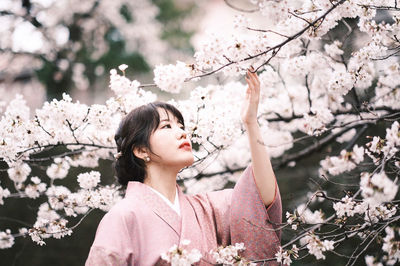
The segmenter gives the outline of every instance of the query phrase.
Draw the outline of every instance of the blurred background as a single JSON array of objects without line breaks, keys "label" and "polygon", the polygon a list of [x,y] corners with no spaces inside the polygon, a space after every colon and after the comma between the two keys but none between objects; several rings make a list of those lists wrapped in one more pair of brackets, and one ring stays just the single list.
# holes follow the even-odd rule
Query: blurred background
[{"label": "blurred background", "polygon": [[[0,112],[16,94],[22,94],[32,109],[41,107],[45,101],[50,101],[54,98],[61,99],[63,92],[70,94],[73,99],[87,104],[102,103],[111,96],[108,86],[110,69],[116,68],[122,64],[127,64],[126,76],[130,79],[138,79],[142,84],[153,83],[152,69],[159,64],[174,63],[178,60],[190,63],[195,49],[208,29],[227,35],[232,29],[234,15],[240,13],[231,8],[222,0],[12,0],[0,0]],[[0,250],[0,265],[83,265],[94,237],[97,226],[104,213],[96,209],[75,229],[73,234],[60,240],[48,239],[45,246],[38,246],[29,238],[24,239],[18,238],[12,249]],[[325,147],[317,154],[301,161],[293,168],[277,169],[276,173],[281,191],[284,209],[283,214],[288,210],[292,212],[297,203],[306,200],[306,191],[316,188],[310,176],[317,176],[318,162],[326,154]],[[0,230],[32,225],[35,221],[37,207],[41,202],[40,197],[37,201],[16,199],[8,199],[8,204],[0,206]],[[102,173],[102,184],[114,183],[111,161],[102,161],[97,170]],[[149,88],[163,99],[185,97],[192,84],[188,84],[186,90],[178,96],[165,93],[153,87]],[[320,265],[344,265],[340,258],[329,257]],[[82,169],[70,170],[69,177],[64,180],[66,184],[76,182],[74,178]],[[251,10],[251,4],[245,0],[229,1]],[[221,82],[219,76],[205,78],[202,83]],[[0,172],[2,184],[6,182],[6,173]],[[328,147],[329,151],[341,148],[338,144]],[[307,265],[312,262],[303,261],[294,265]],[[254,14],[249,14],[255,19],[262,20]],[[334,34],[341,34],[340,27]]]}]

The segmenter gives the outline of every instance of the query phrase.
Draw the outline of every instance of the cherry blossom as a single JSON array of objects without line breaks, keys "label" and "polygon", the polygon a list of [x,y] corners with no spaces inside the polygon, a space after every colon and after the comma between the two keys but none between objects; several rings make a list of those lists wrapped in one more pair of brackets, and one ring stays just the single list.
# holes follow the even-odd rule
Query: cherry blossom
[{"label": "cherry blossom", "polygon": [[14,242],[14,237],[12,235],[10,230],[8,229],[5,231],[0,231],[0,248],[2,249],[11,248],[13,246]]},{"label": "cherry blossom", "polygon": [[299,249],[294,244],[290,250],[283,250],[282,247],[280,247],[278,252],[275,254],[277,262],[282,263],[285,265],[290,265],[292,262],[291,256],[294,258],[298,258],[298,251]]},{"label": "cherry blossom", "polygon": [[384,172],[379,172],[381,173],[376,173],[372,175],[368,173],[362,173],[361,176],[360,186],[362,195],[367,202],[371,202],[373,204],[379,204],[383,202],[388,202],[394,199],[396,195],[398,190],[398,186],[390,179],[387,176]]},{"label": "cherry blossom", "polygon": [[244,258],[240,256],[240,252],[246,249],[243,243],[235,243],[234,245],[230,245],[225,247],[219,247],[215,250],[211,250],[210,253],[213,257],[215,260],[217,264],[228,265],[255,265],[255,264],[248,261]]},{"label": "cherry blossom", "polygon": [[325,254],[324,256],[323,252],[331,250],[335,249],[334,248],[334,241],[327,240],[323,240],[323,241],[317,236],[313,234],[310,234],[301,239],[302,243],[306,244],[309,253],[315,256],[317,260],[321,259],[325,259]]},{"label": "cherry blossom", "polygon": [[158,65],[154,70],[154,81],[157,86],[162,90],[173,93],[179,93],[182,88],[182,85],[185,80],[191,76],[191,66],[187,65],[183,62],[178,61],[175,65],[169,64],[171,65]]},{"label": "cherry blossom", "polygon": [[386,227],[385,230],[386,235],[383,240],[384,242],[382,248],[383,251],[388,254],[388,258],[387,261],[388,265],[393,265],[400,260],[400,251],[398,245],[399,247],[399,241],[395,239],[395,235],[396,233],[398,237],[400,233],[400,231],[397,227],[397,230],[391,227]]},{"label": "cherry blossom", "polygon": [[182,244],[181,247],[176,246],[178,245],[174,245],[166,252],[161,254],[161,258],[172,265],[173,266],[188,266],[192,265],[197,262],[202,258],[202,255],[199,250],[195,249],[193,249],[189,251],[185,249],[190,243],[192,241],[184,239],[186,240],[182,240]]},{"label": "cherry blossom", "polygon": [[78,175],[78,181],[81,188],[87,189],[91,189],[97,186],[97,185],[100,181],[100,173],[96,171],[92,171],[88,173],[82,173]]},{"label": "cherry blossom", "polygon": [[10,196],[10,191],[6,188],[4,188],[0,187],[0,205],[3,205],[4,203],[4,198],[8,198],[6,197]]},{"label": "cherry blossom", "polygon": [[299,215],[299,217],[298,217],[302,222],[312,224],[323,223],[324,219],[324,215],[321,211],[317,210],[313,212],[304,205],[306,204],[302,204],[298,206],[296,210]]},{"label": "cherry blossom", "polygon": [[339,156],[328,157],[320,162],[322,171],[320,172],[328,171],[332,175],[337,175],[344,172],[353,170],[359,163],[363,161],[364,157],[364,148],[357,145],[355,145],[352,152],[348,152],[344,150],[341,151]]}]

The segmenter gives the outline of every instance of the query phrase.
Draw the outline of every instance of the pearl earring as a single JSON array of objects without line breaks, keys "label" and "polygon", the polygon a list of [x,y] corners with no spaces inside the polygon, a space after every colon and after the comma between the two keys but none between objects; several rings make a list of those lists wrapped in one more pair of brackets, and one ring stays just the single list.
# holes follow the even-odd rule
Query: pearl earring
[{"label": "pearl earring", "polygon": [[146,162],[149,162],[150,161],[150,157],[146,156],[145,159]]}]

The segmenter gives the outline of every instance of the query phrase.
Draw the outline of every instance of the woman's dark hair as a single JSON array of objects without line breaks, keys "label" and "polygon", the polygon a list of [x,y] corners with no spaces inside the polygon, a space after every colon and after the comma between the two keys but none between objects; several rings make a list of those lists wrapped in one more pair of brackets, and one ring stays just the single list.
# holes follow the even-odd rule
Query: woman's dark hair
[{"label": "woman's dark hair", "polygon": [[160,120],[158,109],[162,109],[176,117],[176,118],[180,124],[184,125],[184,120],[179,110],[170,104],[162,102],[153,102],[136,108],[123,118],[116,133],[114,138],[117,145],[117,150],[120,154],[114,164],[115,169],[118,181],[121,185],[126,186],[129,181],[138,181],[143,183],[146,175],[146,168],[145,161],[135,156],[133,152],[134,148],[147,148],[151,151],[149,140],[151,135],[157,128],[159,126]]}]

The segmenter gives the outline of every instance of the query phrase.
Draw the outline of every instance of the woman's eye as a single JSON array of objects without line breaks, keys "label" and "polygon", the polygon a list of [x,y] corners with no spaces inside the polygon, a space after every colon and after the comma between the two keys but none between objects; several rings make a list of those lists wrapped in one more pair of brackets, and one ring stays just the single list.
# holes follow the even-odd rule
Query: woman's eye
[{"label": "woman's eye", "polygon": [[171,128],[171,125],[169,124],[165,124],[165,125],[161,127],[163,128]]}]

